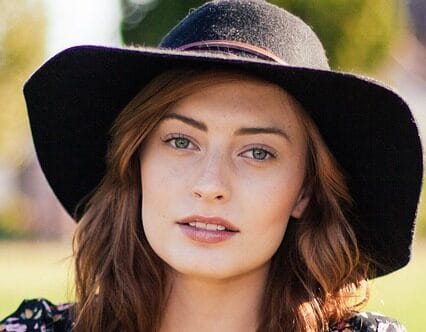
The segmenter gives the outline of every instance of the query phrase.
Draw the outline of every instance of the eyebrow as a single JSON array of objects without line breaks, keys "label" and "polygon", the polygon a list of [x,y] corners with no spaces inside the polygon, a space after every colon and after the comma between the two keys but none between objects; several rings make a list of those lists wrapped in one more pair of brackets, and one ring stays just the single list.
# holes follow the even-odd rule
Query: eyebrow
[{"label": "eyebrow", "polygon": [[235,133],[238,135],[243,135],[264,134],[275,134],[281,136],[290,142],[291,142],[289,135],[284,131],[281,129],[273,127],[249,127],[245,128],[241,128]]},{"label": "eyebrow", "polygon": [[[236,135],[240,136],[244,135],[267,134],[273,134],[278,135],[282,137],[291,142],[289,135],[283,130],[275,127],[244,127],[236,130]],[[174,113],[167,113],[163,118],[163,120],[170,119],[175,119],[183,122],[193,127],[207,133],[208,129],[207,125],[202,122],[196,120],[192,118],[181,115]]]},{"label": "eyebrow", "polygon": [[204,123],[191,118],[174,113],[167,113],[163,118],[163,120],[170,119],[176,119],[181,121],[191,126],[203,131],[207,132],[208,130],[208,128]]}]

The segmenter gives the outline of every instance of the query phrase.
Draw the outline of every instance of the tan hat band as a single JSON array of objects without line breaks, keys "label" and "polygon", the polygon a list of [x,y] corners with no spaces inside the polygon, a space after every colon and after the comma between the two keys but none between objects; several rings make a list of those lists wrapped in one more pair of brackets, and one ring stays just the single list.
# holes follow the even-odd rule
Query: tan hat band
[{"label": "tan hat band", "polygon": [[271,52],[265,49],[246,43],[236,41],[224,40],[205,40],[207,41],[202,41],[186,44],[177,48],[179,50],[197,50],[224,51],[228,52],[237,51],[242,51],[255,56],[262,59],[276,62],[282,64],[288,64],[282,60],[282,59]]}]

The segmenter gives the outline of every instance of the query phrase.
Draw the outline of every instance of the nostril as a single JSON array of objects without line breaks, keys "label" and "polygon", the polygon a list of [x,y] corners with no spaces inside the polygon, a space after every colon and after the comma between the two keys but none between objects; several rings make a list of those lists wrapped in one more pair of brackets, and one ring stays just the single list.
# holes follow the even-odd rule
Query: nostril
[{"label": "nostril", "polygon": [[[194,191],[193,194],[194,197],[197,198],[201,198],[206,196],[204,195],[203,195],[198,192]],[[224,195],[217,195],[213,197],[215,198],[213,199],[219,200],[223,200],[225,198]]]},{"label": "nostril", "polygon": [[218,202],[222,202],[227,200],[229,196],[229,192],[227,186],[222,184],[210,183],[200,183],[202,184],[197,184],[192,187],[190,194],[194,199],[199,200],[207,200],[213,202],[213,201]]}]

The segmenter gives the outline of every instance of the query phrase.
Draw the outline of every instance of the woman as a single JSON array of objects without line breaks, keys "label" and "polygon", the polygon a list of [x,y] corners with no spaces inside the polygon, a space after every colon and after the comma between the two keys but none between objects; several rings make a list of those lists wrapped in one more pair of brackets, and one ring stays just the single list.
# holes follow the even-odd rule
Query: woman
[{"label": "woman", "polygon": [[209,2],[190,14],[163,39],[159,49],[138,48],[129,50],[87,46],[66,50],[48,61],[26,82],[25,91],[33,136],[40,163],[58,199],[79,223],[74,239],[77,304],[57,307],[45,300],[27,301],[0,326],[0,331],[28,330],[69,331],[397,331],[405,329],[391,318],[357,311],[367,299],[366,280],[397,270],[408,262],[422,173],[422,156],[418,133],[407,105],[391,90],[366,78],[330,71],[321,43],[305,23],[282,9],[262,1],[219,1]]}]

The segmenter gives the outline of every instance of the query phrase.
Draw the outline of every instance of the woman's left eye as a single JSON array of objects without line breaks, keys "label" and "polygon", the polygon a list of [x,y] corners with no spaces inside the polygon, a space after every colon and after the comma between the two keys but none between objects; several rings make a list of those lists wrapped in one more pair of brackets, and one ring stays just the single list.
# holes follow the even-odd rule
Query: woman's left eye
[{"label": "woman's left eye", "polygon": [[241,156],[247,157],[253,159],[260,161],[268,160],[268,159],[272,158],[276,158],[276,154],[263,148],[252,148],[242,153]]}]

